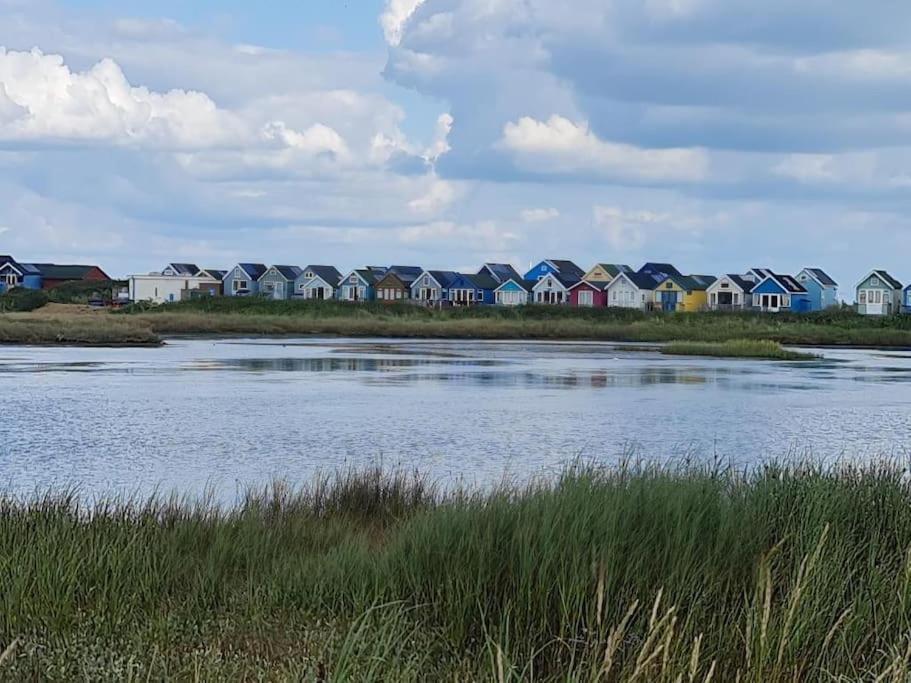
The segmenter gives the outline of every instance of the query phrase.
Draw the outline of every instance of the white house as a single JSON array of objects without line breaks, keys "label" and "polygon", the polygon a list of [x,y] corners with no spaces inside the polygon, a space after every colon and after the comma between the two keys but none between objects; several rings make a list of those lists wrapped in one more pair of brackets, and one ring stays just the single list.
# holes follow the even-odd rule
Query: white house
[{"label": "white house", "polygon": [[184,276],[153,273],[146,275],[135,275],[129,278],[129,300],[133,302],[148,302],[158,304],[180,301],[189,296],[189,291],[198,290],[215,296],[221,293],[221,281],[209,276]]},{"label": "white house", "polygon": [[707,288],[708,309],[713,310],[742,310],[749,309],[752,304],[751,292],[756,283],[751,275],[745,275],[728,274],[720,277]]},{"label": "white house", "polygon": [[649,274],[632,272],[621,272],[606,286],[606,306],[611,307],[647,310],[654,299],[654,291],[657,285],[656,279]]},{"label": "white house", "polygon": [[532,299],[534,303],[539,304],[558,304],[557,305],[568,304],[570,299],[570,288],[574,285],[579,282],[580,278],[573,276],[567,276],[560,273],[552,272],[542,276],[534,285],[532,291]]}]

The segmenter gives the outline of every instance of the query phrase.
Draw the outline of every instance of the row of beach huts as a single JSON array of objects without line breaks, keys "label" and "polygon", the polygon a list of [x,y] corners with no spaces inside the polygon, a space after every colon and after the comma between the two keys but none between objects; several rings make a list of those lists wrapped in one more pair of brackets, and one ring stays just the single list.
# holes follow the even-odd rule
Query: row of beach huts
[{"label": "row of beach huts", "polygon": [[[457,306],[546,304],[585,307],[616,307],[663,311],[740,310],[811,312],[839,305],[838,283],[821,268],[806,267],[796,275],[779,274],[767,268],[753,268],[744,273],[719,276],[684,274],[670,263],[646,263],[637,270],[622,264],[598,263],[586,271],[570,260],[549,259],[539,262],[522,275],[510,264],[486,263],[472,273],[426,269],[416,266],[367,266],[343,273],[333,266],[321,265],[298,266],[239,263],[227,270],[202,268],[190,263],[171,263],[159,272],[130,277],[129,300],[136,302],[166,303],[199,296],[260,296],[279,300],[292,299],[399,302],[441,307]],[[911,310],[911,285],[906,287],[884,270],[873,270],[856,286],[856,306],[859,313],[870,315],[886,315]]]},{"label": "row of beach huts", "polygon": [[[541,304],[587,307],[616,307],[663,311],[742,310],[812,312],[840,305],[837,282],[822,269],[808,266],[795,275],[781,274],[767,268],[752,268],[743,273],[717,276],[681,273],[673,264],[648,262],[636,270],[624,264],[597,263],[586,271],[568,259],[549,259],[539,262],[522,275],[510,264],[486,263],[473,273],[426,269],[416,266],[365,266],[344,274],[332,265],[295,266],[240,262],[228,270],[205,268],[189,263],[171,263],[158,272],[131,276],[124,300],[162,304],[202,296],[260,296],[275,299],[315,299],[319,300],[404,302],[437,307],[491,305],[510,306]],[[8,255],[0,255],[0,294],[14,288],[49,289],[69,281],[109,281],[108,275],[98,266],[20,262]],[[865,315],[888,315],[911,311],[911,285],[906,286],[883,269],[871,270],[855,287],[855,308]]]}]

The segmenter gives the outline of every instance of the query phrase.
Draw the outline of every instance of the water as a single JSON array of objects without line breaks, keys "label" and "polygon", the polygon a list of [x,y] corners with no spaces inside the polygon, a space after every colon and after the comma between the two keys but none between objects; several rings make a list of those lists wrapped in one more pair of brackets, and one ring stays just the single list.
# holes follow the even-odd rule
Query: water
[{"label": "water", "polygon": [[797,363],[665,357],[642,348],[588,343],[309,340],[174,340],[162,349],[0,348],[0,485],[19,493],[76,483],[85,494],[144,493],[154,490],[199,493],[208,486],[232,497],[239,488],[279,477],[299,481],[318,471],[381,463],[419,469],[442,481],[460,480],[479,485],[556,470],[579,456],[612,462],[631,449],[649,458],[726,458],[743,465],[773,457],[863,458],[882,455],[905,456],[911,435],[911,353],[850,350],[826,351],[823,362]]}]

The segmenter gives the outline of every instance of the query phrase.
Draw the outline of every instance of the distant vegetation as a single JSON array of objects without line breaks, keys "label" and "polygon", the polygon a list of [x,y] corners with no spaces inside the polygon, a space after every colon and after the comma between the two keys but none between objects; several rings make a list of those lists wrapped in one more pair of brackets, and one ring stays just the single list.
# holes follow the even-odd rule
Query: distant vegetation
[{"label": "distant vegetation", "polygon": [[36,290],[21,288],[16,288],[6,293],[0,294],[0,312],[26,312],[38,309],[50,302],[66,304],[87,304],[91,302],[110,303],[114,298],[116,292],[128,284],[124,281],[97,281],[93,282],[70,282],[49,290]]},{"label": "distant vegetation", "polygon": [[911,316],[899,315],[886,317],[862,316],[846,308],[807,314],[734,312],[666,313],[614,308],[596,309],[545,306],[460,308],[437,310],[406,304],[359,303],[304,301],[272,301],[259,298],[223,298],[208,298],[153,307],[142,305],[130,307],[128,313],[137,315],[161,334],[321,334],[355,336],[573,339],[654,342],[687,341],[720,342],[734,340],[767,340],[789,345],[830,345],[911,346]]},{"label": "distant vegetation", "polygon": [[776,342],[765,340],[733,340],[724,342],[672,342],[662,347],[662,353],[669,355],[678,355],[712,357],[743,358],[749,358],[790,361],[800,361],[815,360],[819,357],[813,354],[794,351],[786,349]]},{"label": "distant vegetation", "polygon": [[321,480],[301,491],[279,485],[247,496],[242,506],[229,511],[178,500],[100,502],[85,508],[72,493],[0,502],[0,677],[12,680],[597,681],[783,683],[793,681],[907,681],[911,671],[911,483],[900,466],[764,467],[745,473],[721,467],[666,468],[628,465],[610,469],[575,467],[556,482],[499,489],[491,493],[442,492],[420,478],[376,471]]},{"label": "distant vegetation", "polygon": [[0,315],[0,344],[39,345],[108,346],[159,346],[162,340],[147,326],[139,322],[100,314],[91,316],[54,318],[46,317],[37,317],[29,318],[13,315]]}]

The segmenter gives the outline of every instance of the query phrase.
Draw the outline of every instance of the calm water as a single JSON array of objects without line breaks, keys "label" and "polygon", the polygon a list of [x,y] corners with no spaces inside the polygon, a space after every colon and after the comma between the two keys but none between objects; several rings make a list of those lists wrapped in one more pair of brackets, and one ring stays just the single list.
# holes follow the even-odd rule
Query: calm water
[{"label": "calm water", "polygon": [[480,484],[556,469],[579,455],[612,462],[631,447],[644,457],[726,457],[743,464],[775,456],[862,457],[905,454],[911,438],[911,353],[827,350],[825,361],[802,364],[664,357],[652,352],[591,343],[398,342],[385,340],[308,340],[297,341],[175,340],[163,349],[0,348],[0,456],[3,484],[21,493],[52,485],[77,484],[87,493],[141,493],[155,489],[197,492],[210,485],[233,495],[239,486],[281,477],[299,480],[318,470],[376,463],[416,467],[442,480],[461,479]]}]

